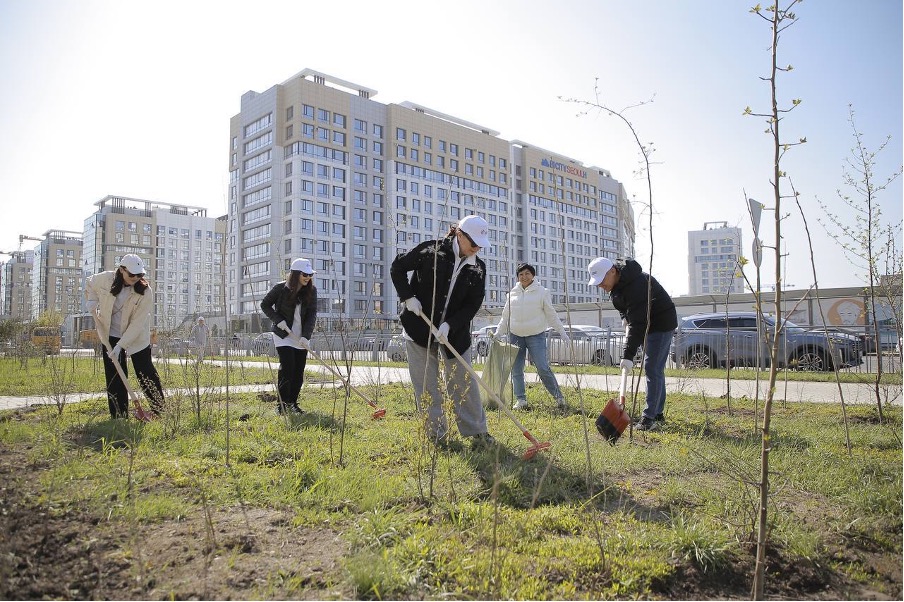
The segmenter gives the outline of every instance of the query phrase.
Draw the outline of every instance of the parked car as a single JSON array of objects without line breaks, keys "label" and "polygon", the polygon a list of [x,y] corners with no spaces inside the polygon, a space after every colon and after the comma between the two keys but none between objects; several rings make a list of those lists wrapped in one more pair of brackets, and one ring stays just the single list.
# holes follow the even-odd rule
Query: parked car
[{"label": "parked car", "polygon": [[472,337],[472,344],[478,356],[484,356],[488,355],[491,338],[496,332],[496,325],[482,327],[471,333]]},{"label": "parked car", "polygon": [[401,334],[399,334],[391,337],[387,345],[386,351],[391,361],[402,362],[407,361],[407,343]]},{"label": "parked car", "polygon": [[274,334],[271,332],[265,332],[253,337],[250,343],[250,348],[253,355],[266,355],[275,356],[277,355],[274,341]]},{"label": "parked car", "polygon": [[[763,338],[758,337],[756,312],[729,312],[725,313],[701,313],[679,319],[679,327],[675,335],[671,351],[672,359],[679,365],[693,369],[698,369],[725,366],[729,361],[732,366],[769,366],[770,342],[777,328],[774,316],[764,316],[762,323]],[[859,337],[841,332],[829,332],[828,338],[822,328],[806,329],[786,320],[780,330],[779,357],[780,367],[808,371],[823,371],[858,365],[862,362],[863,344]]]},{"label": "parked car", "polygon": [[616,364],[615,358],[620,356],[624,340],[623,333],[611,331],[598,326],[588,325],[573,325],[564,327],[571,341],[571,348],[567,345],[556,331],[552,329],[547,329],[547,353],[550,364],[571,364],[582,365],[586,364],[612,366]]}]

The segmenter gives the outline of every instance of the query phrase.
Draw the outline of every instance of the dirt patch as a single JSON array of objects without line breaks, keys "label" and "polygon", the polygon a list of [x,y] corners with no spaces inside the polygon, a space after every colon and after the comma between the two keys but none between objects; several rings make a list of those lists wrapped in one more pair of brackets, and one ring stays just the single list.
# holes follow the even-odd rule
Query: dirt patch
[{"label": "dirt patch", "polygon": [[0,599],[347,599],[356,597],[345,580],[341,564],[348,547],[337,532],[327,529],[293,528],[291,511],[235,507],[212,510],[209,516],[199,515],[151,524],[128,524],[118,519],[109,520],[77,507],[48,507],[40,504],[31,485],[41,468],[29,463],[24,453],[0,448],[0,534],[0,558]]}]

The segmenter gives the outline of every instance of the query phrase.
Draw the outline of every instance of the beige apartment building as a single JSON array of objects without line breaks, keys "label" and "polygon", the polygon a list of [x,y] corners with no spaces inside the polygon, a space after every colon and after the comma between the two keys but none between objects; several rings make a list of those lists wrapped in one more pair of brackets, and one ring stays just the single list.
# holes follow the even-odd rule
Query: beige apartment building
[{"label": "beige apartment building", "polygon": [[62,317],[79,311],[82,284],[80,267],[83,241],[81,233],[61,230],[47,230],[34,250],[31,291],[32,295],[31,318],[35,319],[45,312],[52,312]]},{"label": "beige apartment building", "polygon": [[0,318],[26,322],[30,320],[32,315],[32,276],[34,251],[30,250],[21,250],[8,253],[11,258],[0,266]]},{"label": "beige apartment building", "polygon": [[505,140],[494,130],[411,102],[384,105],[374,100],[375,90],[307,69],[263,92],[248,91],[241,98],[241,112],[230,119],[230,181],[226,259],[226,283],[231,315],[252,330],[259,329],[259,301],[274,283],[283,279],[293,257],[307,257],[315,263],[321,323],[327,330],[348,320],[395,321],[399,304],[388,274],[393,257],[425,240],[442,237],[463,216],[477,213],[489,222],[491,247],[480,251],[487,265],[487,307],[501,307],[515,281],[515,266],[523,260],[534,264],[543,283],[558,301],[593,302],[601,295],[585,286],[586,265],[596,256],[633,256],[634,217],[623,186],[604,169],[585,166],[578,160],[519,141]]}]

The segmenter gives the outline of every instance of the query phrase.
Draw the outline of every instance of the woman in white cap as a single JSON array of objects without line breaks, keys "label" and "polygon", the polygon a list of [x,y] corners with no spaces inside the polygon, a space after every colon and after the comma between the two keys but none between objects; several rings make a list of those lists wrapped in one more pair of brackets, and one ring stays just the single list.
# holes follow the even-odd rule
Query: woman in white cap
[{"label": "woman in white cap", "polygon": [[676,309],[672,299],[656,279],[643,271],[639,263],[632,259],[615,263],[604,256],[593,260],[588,267],[590,278],[587,285],[601,288],[609,294],[614,307],[618,310],[627,327],[625,344],[620,367],[629,370],[633,368],[633,358],[642,344],[644,351],[644,370],[646,377],[646,404],[641,421],[634,427],[642,431],[654,430],[665,422],[664,411],[666,396],[664,370],[674,332],[678,326]]},{"label": "woman in white cap", "polygon": [[277,410],[280,414],[299,414],[304,413],[297,404],[303,382],[310,338],[312,337],[317,315],[317,291],[313,281],[314,270],[310,259],[298,258],[292,262],[287,280],[276,284],[263,299],[260,305],[265,315],[272,321],[275,345],[280,361],[277,380],[278,403]]},{"label": "woman in white cap", "polygon": [[510,291],[494,336],[501,338],[506,334],[510,334],[509,342],[518,347],[518,352],[514,360],[511,372],[515,399],[513,409],[524,410],[530,408],[526,399],[524,375],[525,358],[528,351],[541,381],[554,400],[559,410],[564,410],[568,407],[555,376],[548,363],[546,328],[552,327],[557,330],[566,346],[570,345],[570,340],[561,321],[552,305],[549,291],[535,280],[536,270],[534,266],[528,263],[522,263],[515,268],[518,282]]},{"label": "woman in white cap", "polygon": [[85,290],[88,310],[93,313],[98,334],[103,341],[108,341],[111,351],[103,355],[109,410],[112,418],[127,418],[129,398],[125,383],[120,378],[111,358],[116,358],[127,376],[126,353],[130,356],[139,382],[149,401],[152,413],[158,414],[163,410],[164,398],[159,376],[152,362],[150,326],[154,295],[145,277],[145,267],[141,258],[134,254],[127,254],[122,259],[117,270],[100,272],[87,279]]},{"label": "woman in white cap", "polygon": [[[479,216],[469,215],[452,227],[444,239],[423,242],[406,253],[399,254],[392,263],[390,273],[396,292],[405,305],[400,317],[406,335],[409,371],[418,410],[426,413],[427,438],[442,447],[449,443],[449,427],[443,408],[443,397],[439,389],[439,364],[441,347],[446,376],[445,389],[453,403],[459,433],[476,445],[487,446],[496,443],[487,430],[487,422],[477,382],[444,345],[449,343],[467,362],[471,339],[471,322],[484,301],[486,269],[484,262],[477,257],[478,250],[489,246],[488,223]],[[441,342],[434,338],[421,312],[437,327]],[[429,406],[424,407],[425,393],[429,395]]]}]

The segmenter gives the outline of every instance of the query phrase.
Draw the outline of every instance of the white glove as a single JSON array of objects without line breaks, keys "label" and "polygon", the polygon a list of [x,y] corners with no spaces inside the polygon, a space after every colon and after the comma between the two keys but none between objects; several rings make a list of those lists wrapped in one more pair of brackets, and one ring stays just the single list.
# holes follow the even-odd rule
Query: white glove
[{"label": "white glove", "polygon": [[571,340],[567,333],[563,332],[559,334],[561,339],[562,339],[563,343],[567,345],[571,344]]},{"label": "white glove", "polygon": [[420,314],[422,310],[422,304],[416,297],[412,297],[404,301],[404,304],[407,310],[415,314]]},{"label": "white glove", "polygon": [[634,363],[632,360],[627,359],[622,359],[619,364],[620,369],[629,370],[633,369]]},{"label": "white glove", "polygon": [[443,322],[437,329],[438,333],[438,340],[444,343],[448,341],[449,325],[447,322]]},{"label": "white glove", "polygon": [[310,340],[304,337],[299,337],[299,342],[305,350],[310,348]]},{"label": "white glove", "polygon": [[289,333],[291,332],[290,328],[289,328],[284,320],[280,321],[277,325],[277,327],[281,329],[288,334]]},{"label": "white glove", "polygon": [[122,350],[121,346],[118,344],[113,347],[113,348],[108,354],[111,359],[119,360]]}]

